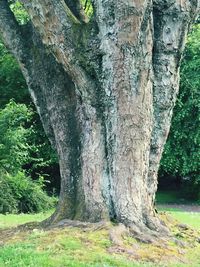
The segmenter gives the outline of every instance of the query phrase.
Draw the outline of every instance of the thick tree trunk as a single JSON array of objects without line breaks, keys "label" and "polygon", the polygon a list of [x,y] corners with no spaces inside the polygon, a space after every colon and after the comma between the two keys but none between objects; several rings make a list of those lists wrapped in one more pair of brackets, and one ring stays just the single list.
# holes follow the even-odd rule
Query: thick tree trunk
[{"label": "thick tree trunk", "polygon": [[[154,201],[157,184],[157,175],[159,163],[164,145],[168,134],[173,107],[178,89],[179,77],[179,64],[189,25],[197,9],[197,1],[153,1],[130,1],[120,0],[116,3],[112,1],[94,0],[93,5],[95,15],[92,21],[86,25],[87,20],[79,1],[66,1],[46,0],[23,1],[31,18],[31,24],[29,32],[30,40],[24,47],[24,31],[18,28],[9,10],[7,0],[2,0],[4,11],[0,11],[0,21],[6,25],[8,32],[2,31],[3,36],[18,60],[28,84],[31,94],[40,115],[46,132],[59,157],[61,180],[61,189],[59,203],[57,209],[50,219],[50,224],[65,218],[96,222],[102,220],[112,220],[123,223],[133,229],[136,233],[158,231],[163,228],[154,211]],[[12,45],[13,36],[18,41]]]}]

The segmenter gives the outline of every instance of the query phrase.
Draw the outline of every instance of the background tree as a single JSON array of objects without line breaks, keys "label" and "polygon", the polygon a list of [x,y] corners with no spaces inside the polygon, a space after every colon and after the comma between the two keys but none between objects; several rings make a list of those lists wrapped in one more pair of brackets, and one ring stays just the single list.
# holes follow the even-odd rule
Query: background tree
[{"label": "background tree", "polygon": [[157,184],[157,173],[162,152],[169,130],[172,112],[178,89],[180,60],[189,26],[197,13],[198,1],[166,1],[162,0],[148,1],[110,1],[96,0],[92,2],[93,14],[90,19],[84,11],[84,7],[79,0],[75,1],[35,0],[30,2],[22,1],[30,17],[30,23],[22,27],[18,24],[9,7],[8,1],[1,0],[0,18],[2,38],[17,58],[27,82],[30,92],[39,112],[45,130],[52,144],[56,148],[59,158],[61,177],[61,190],[59,204],[55,213],[51,218],[51,223],[64,218],[94,221],[108,218],[123,223],[138,234],[145,231],[146,235],[163,228],[155,214],[153,205]]}]

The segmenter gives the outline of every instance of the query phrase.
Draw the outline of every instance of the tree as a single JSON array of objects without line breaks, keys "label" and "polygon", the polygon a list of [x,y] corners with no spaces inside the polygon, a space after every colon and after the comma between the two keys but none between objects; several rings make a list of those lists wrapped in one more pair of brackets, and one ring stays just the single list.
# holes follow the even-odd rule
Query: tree
[{"label": "tree", "polygon": [[[31,21],[26,25],[20,26],[11,11],[7,0],[1,0],[0,18],[2,38],[17,59],[27,82],[32,97],[40,115],[46,133],[58,153],[61,176],[61,189],[59,203],[56,211],[50,219],[51,224],[64,218],[96,222],[105,219],[110,219],[124,224],[135,232],[150,234],[163,228],[154,211],[154,199],[157,186],[157,173],[162,152],[169,130],[172,111],[178,90],[180,60],[189,26],[196,16],[199,1],[192,0],[178,1],[173,0],[135,1],[93,0],[91,4],[87,0],[84,4],[79,0],[45,0],[22,1]],[[88,2],[93,12],[89,18],[86,13]]]}]

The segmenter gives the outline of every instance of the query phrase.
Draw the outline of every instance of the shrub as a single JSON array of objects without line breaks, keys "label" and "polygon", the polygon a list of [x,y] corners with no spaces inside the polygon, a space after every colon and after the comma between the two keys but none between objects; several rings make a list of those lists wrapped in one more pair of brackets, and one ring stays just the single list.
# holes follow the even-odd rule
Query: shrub
[{"label": "shrub", "polygon": [[56,197],[49,197],[43,190],[44,182],[42,178],[37,181],[32,181],[30,177],[27,177],[23,171],[18,171],[17,175],[13,175],[6,173],[1,173],[0,178],[0,213],[13,213],[24,212],[22,213],[29,212],[38,212],[46,210],[54,207],[56,203]]},{"label": "shrub", "polygon": [[[53,207],[55,200],[54,198],[50,198],[43,190],[44,184],[44,180],[41,176],[37,181],[33,181],[28,174],[30,170],[23,170],[23,166],[35,160],[39,165],[45,164],[45,160],[37,155],[38,145],[31,143],[32,137],[34,133],[32,126],[29,125],[33,115],[33,112],[24,104],[17,104],[13,101],[10,101],[5,107],[4,109],[0,110],[0,212],[4,213],[9,212],[38,212]],[[36,158],[33,157],[33,153],[36,153]]]},{"label": "shrub", "polygon": [[30,147],[28,143],[27,144],[28,137],[31,133],[31,128],[25,127],[29,120],[31,119],[32,113],[24,104],[17,104],[13,101],[9,102],[4,109],[0,110],[0,169],[12,174],[16,173],[20,170],[22,165],[26,163],[29,159],[29,153]]}]

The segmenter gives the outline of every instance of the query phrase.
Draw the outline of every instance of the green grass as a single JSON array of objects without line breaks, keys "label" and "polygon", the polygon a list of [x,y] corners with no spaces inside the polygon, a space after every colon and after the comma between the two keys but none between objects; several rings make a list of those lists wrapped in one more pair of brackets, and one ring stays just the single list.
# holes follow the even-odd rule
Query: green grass
[{"label": "green grass", "polygon": [[[192,227],[198,230],[200,230],[200,213],[190,212],[186,212],[181,210],[177,208],[160,208],[161,211],[166,211],[176,219],[182,223],[187,224]],[[167,204],[165,203],[171,204],[175,204],[173,203],[180,204],[195,204],[194,202],[192,203],[186,200],[180,198],[179,194],[177,192],[173,191],[167,191],[165,192],[157,192],[156,197],[156,203],[159,204]]]},{"label": "green grass", "polygon": [[[144,262],[138,262],[134,260],[132,256],[122,252],[114,253],[110,253],[108,249],[112,247],[109,237],[108,231],[104,229],[96,231],[84,231],[78,228],[68,228],[62,229],[55,229],[50,231],[46,231],[35,229],[29,233],[18,233],[10,239],[8,243],[4,246],[0,247],[0,267],[36,267],[34,266],[43,267],[160,267],[177,267],[190,266],[195,267],[200,266],[200,246],[195,248],[188,248],[186,252],[186,257],[189,263],[184,264],[184,263],[179,264],[167,262],[160,262],[159,260],[153,263],[148,263],[147,260],[149,257],[156,260],[156,257],[162,257],[162,249],[159,250],[151,245],[144,245],[141,251],[141,258],[143,258]],[[51,212],[36,214],[4,215],[0,215],[0,228],[8,227],[32,221],[39,221],[44,219],[52,213]],[[169,209],[167,213],[171,214],[174,218],[179,220],[200,230],[200,213],[196,214]],[[131,242],[131,238],[127,242]]]},{"label": "green grass", "polygon": [[191,227],[195,229],[200,230],[200,213],[194,212],[188,212],[182,211],[178,209],[174,208],[163,208],[158,210],[165,211],[169,214],[174,218],[180,222],[184,224],[186,224]]},{"label": "green grass", "polygon": [[6,266],[13,267],[37,266],[49,267],[52,266],[50,261],[49,258],[49,253],[39,252],[37,252],[35,245],[29,244],[17,243],[13,245],[4,246],[6,247],[1,248],[0,253],[0,266],[2,267]]},{"label": "green grass", "polygon": [[136,262],[130,261],[122,255],[113,255],[108,253],[106,249],[111,245],[107,235],[107,231],[103,230],[95,232],[93,231],[85,233],[78,229],[69,229],[63,229],[51,231],[51,234],[40,230],[34,231],[22,242],[18,241],[0,248],[0,267],[8,266],[11,267],[23,267],[30,266],[51,267],[103,267],[101,266],[110,267],[123,267],[146,266],[153,266],[149,264],[138,265]]},{"label": "green grass", "polygon": [[5,228],[17,226],[21,224],[27,223],[29,222],[36,221],[38,222],[43,220],[49,217],[53,211],[54,210],[49,210],[51,211],[45,212],[34,214],[8,214],[6,215],[0,214],[0,229]]}]

